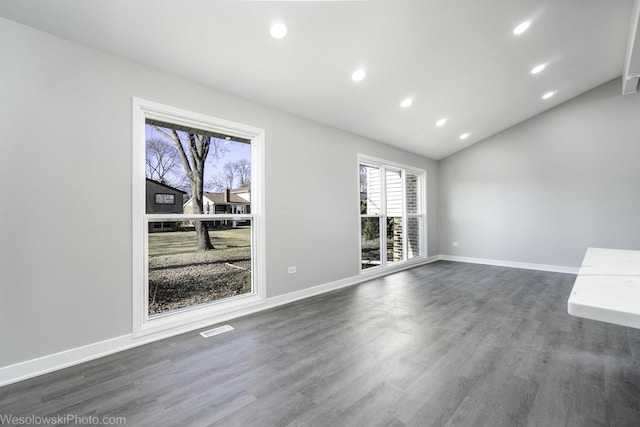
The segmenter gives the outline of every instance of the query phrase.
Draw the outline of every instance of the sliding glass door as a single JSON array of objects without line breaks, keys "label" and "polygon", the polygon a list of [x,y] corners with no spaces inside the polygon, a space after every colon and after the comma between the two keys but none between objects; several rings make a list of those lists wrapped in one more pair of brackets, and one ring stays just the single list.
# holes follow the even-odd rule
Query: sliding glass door
[{"label": "sliding glass door", "polygon": [[425,172],[378,160],[361,157],[359,164],[360,234],[361,270],[382,267],[424,256],[424,213],[422,192],[424,187]]}]

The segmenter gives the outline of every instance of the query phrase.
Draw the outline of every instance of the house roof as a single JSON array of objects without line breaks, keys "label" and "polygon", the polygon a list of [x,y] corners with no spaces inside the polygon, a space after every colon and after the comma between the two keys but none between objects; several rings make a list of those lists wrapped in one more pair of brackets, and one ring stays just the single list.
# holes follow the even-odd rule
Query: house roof
[{"label": "house roof", "polygon": [[216,205],[222,205],[245,204],[250,204],[247,200],[235,194],[231,193],[230,196],[230,200],[228,201],[225,200],[225,193],[216,193],[204,192],[204,196]]},{"label": "house roof", "polygon": [[153,183],[160,186],[167,188],[167,189],[172,191],[177,192],[184,194],[186,194],[188,193],[182,190],[168,185],[154,180],[149,178],[146,178],[146,181],[149,182]]},{"label": "house roof", "polygon": [[240,193],[249,192],[251,191],[251,187],[249,186],[243,186],[245,187],[241,187],[233,189],[230,190],[231,193]]}]

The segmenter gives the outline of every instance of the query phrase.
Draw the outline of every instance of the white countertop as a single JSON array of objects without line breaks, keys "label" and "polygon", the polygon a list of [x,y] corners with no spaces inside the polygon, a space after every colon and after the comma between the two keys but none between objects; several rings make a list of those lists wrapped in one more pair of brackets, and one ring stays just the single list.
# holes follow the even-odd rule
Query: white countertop
[{"label": "white countertop", "polygon": [[568,313],[575,316],[636,328],[640,328],[640,250],[625,250],[594,248],[589,248],[586,254],[568,301]]}]

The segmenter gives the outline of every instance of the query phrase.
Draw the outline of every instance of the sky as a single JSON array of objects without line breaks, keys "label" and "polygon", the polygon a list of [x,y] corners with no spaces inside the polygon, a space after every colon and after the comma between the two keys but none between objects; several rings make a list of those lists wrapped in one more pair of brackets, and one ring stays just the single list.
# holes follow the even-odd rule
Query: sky
[{"label": "sky", "polygon": [[[205,166],[204,175],[204,182],[207,183],[213,180],[219,173],[223,165],[229,162],[235,162],[241,159],[245,159],[251,163],[251,145],[247,143],[243,143],[229,140],[218,139],[218,143],[225,149],[219,160],[215,160],[210,152]],[[167,176],[168,184],[175,185],[184,180],[184,172],[181,165],[175,172]],[[171,141],[155,129],[150,125],[146,125],[146,140],[158,138],[172,144]],[[205,191],[207,191],[207,187],[205,184]]]}]

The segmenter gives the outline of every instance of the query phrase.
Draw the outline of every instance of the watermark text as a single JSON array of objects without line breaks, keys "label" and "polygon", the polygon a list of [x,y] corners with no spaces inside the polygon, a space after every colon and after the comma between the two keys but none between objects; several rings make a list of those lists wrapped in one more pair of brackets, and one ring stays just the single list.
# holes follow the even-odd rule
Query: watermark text
[{"label": "watermark text", "polygon": [[99,425],[126,425],[126,417],[110,416],[105,416],[101,417],[95,416],[83,416],[76,414],[63,414],[44,416],[33,415],[21,416],[15,416],[11,414],[0,414],[0,425],[81,425],[86,426]]}]

